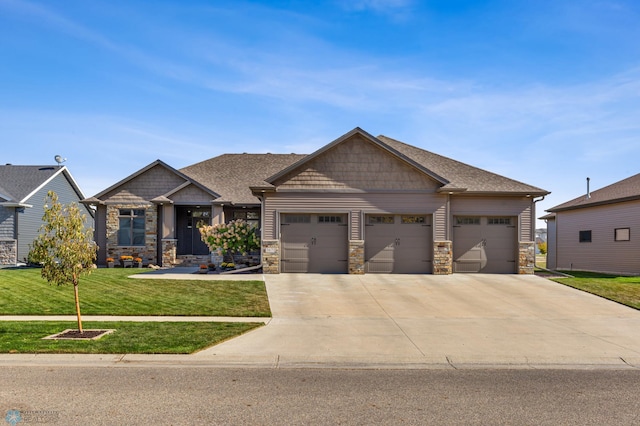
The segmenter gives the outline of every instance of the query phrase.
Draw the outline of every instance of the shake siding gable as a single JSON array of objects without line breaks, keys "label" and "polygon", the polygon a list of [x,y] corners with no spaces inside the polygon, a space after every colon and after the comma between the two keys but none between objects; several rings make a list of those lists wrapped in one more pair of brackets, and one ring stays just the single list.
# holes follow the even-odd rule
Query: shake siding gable
[{"label": "shake siding gable", "polygon": [[[557,250],[556,255],[557,261],[556,268],[562,270],[585,270],[601,272],[640,275],[639,252],[640,254],[640,200],[566,211],[556,214]],[[616,228],[630,228],[630,241],[615,241],[614,234]],[[591,231],[592,242],[579,243],[579,231]]]},{"label": "shake siding gable", "polygon": [[203,204],[210,205],[212,198],[211,194],[206,192],[192,184],[172,194],[171,193],[171,198],[174,202],[174,204]]},{"label": "shake siding gable", "polygon": [[419,172],[411,166],[386,152],[360,136],[356,135],[332,148],[304,164],[301,168],[290,173],[274,183],[280,189],[335,189],[394,190],[429,190],[434,191],[439,188],[438,182]]},{"label": "shake siding gable", "polygon": [[128,204],[145,202],[154,198],[162,195],[174,189],[186,181],[172,171],[160,165],[155,166],[141,174],[124,183],[108,193],[100,197],[104,201],[109,203]]}]

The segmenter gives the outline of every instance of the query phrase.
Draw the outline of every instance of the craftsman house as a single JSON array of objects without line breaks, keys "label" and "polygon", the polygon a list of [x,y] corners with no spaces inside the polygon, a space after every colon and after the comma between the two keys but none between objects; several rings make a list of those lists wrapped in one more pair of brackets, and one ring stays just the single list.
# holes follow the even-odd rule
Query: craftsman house
[{"label": "craftsman house", "polygon": [[640,275],[640,173],[547,210],[549,214],[541,218],[546,220],[548,240],[547,268],[559,270],[578,270],[619,274]]},{"label": "craftsman house", "polygon": [[96,207],[96,241],[100,247],[99,261],[125,254],[143,257],[145,263],[156,263],[164,266],[206,262],[210,253],[199,237],[198,223],[223,223],[239,217],[255,223],[262,233],[261,262],[265,273],[311,272],[318,273],[423,273],[446,274],[457,272],[533,273],[535,198],[549,193],[544,190],[485,171],[383,136],[375,137],[357,127],[310,155],[282,154],[226,154],[177,170],[158,160],[84,202]]},{"label": "craftsman house", "polygon": [[[0,167],[0,266],[14,266],[21,262],[26,262],[31,244],[38,235],[42,220],[46,195],[51,190],[57,193],[61,204],[78,203],[85,198],[66,166],[35,166],[13,165],[8,164]],[[87,226],[93,226],[93,212],[85,206],[80,205],[80,210],[87,216]]]}]

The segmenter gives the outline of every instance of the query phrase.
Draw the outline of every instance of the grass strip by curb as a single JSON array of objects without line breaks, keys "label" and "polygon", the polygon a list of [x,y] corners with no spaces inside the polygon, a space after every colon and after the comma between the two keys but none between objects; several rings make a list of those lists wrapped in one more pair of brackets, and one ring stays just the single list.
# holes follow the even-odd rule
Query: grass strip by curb
[{"label": "grass strip by curb", "polygon": [[263,325],[259,323],[195,322],[105,322],[83,321],[83,329],[115,329],[116,331],[97,340],[45,340],[41,338],[69,329],[77,329],[77,323],[64,321],[41,321],[35,322],[14,321],[0,323],[0,353],[79,354],[189,354],[232,338]]}]

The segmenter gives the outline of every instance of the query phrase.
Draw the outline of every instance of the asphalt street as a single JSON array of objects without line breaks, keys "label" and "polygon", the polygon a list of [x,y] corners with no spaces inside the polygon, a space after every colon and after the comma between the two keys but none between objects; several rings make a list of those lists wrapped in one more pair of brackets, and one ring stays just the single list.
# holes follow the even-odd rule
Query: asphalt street
[{"label": "asphalt street", "polygon": [[421,370],[275,369],[249,368],[245,369],[177,366],[173,367],[28,367],[0,367],[0,414],[4,420],[21,415],[22,424],[99,425],[339,425],[459,425],[640,425],[640,370],[616,369],[517,370],[513,369]]}]

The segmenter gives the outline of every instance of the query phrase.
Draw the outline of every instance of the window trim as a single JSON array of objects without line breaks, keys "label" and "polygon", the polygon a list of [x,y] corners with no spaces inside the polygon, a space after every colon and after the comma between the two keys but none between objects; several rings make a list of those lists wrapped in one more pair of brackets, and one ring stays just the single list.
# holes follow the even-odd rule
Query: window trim
[{"label": "window trim", "polygon": [[[629,227],[625,227],[623,228],[615,228],[614,231],[614,241],[619,242],[630,241],[630,237],[631,237],[630,233],[630,229]],[[619,231],[626,231],[626,237],[625,239],[625,235],[620,236],[618,232]]]},{"label": "window trim", "polygon": [[579,231],[579,243],[591,243],[592,241],[592,230],[583,230]]}]

